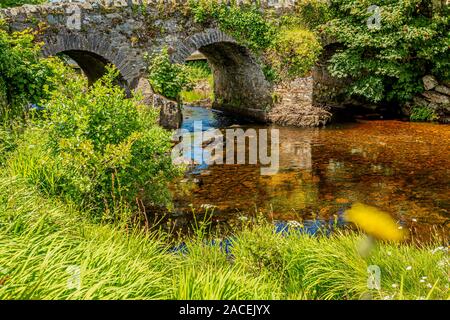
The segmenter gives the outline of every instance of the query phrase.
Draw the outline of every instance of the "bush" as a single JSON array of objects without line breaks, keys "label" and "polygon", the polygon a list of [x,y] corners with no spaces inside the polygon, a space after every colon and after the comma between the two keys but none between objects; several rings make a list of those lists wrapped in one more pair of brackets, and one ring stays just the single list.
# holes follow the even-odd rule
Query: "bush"
[{"label": "bush", "polygon": [[156,125],[157,113],[152,109],[138,106],[134,100],[127,99],[123,89],[113,84],[118,72],[111,71],[87,90],[85,80],[76,79],[69,81],[59,90],[54,92],[46,107],[44,118],[37,127],[28,130],[14,155],[8,161],[9,174],[24,176],[49,194],[61,196],[77,204],[85,210],[90,210],[98,216],[103,212],[105,218],[114,218],[115,212],[120,212],[123,206],[133,207],[137,201],[143,201],[145,205],[156,205],[165,204],[169,199],[169,193],[165,184],[179,172],[172,164],[169,152],[171,147],[170,133]]},{"label": "bush", "polygon": [[207,80],[212,74],[211,68],[210,67],[206,61],[201,60],[198,60],[194,61],[189,61],[185,64],[186,68],[187,75],[190,82],[195,82],[201,80]]},{"label": "bush", "polygon": [[30,30],[26,30],[19,32],[9,33],[2,28],[2,23],[0,19],[0,119],[3,121],[10,119],[24,116],[25,107],[27,103],[38,104],[48,98],[48,94],[51,89],[55,87],[55,81],[54,77],[61,74],[62,64],[54,59],[44,59],[40,57],[40,45],[34,42],[36,32]]},{"label": "bush", "polygon": [[190,82],[184,65],[172,63],[169,56],[167,48],[164,48],[161,52],[155,53],[148,57],[148,73],[149,81],[154,91],[170,99],[179,100],[179,96],[182,90],[189,88]]},{"label": "bush", "polygon": [[274,49],[269,56],[269,60],[277,71],[279,77],[286,78],[293,78],[306,75],[311,70],[318,58],[322,48],[318,40],[312,32],[307,30],[296,28],[298,29],[285,29],[281,31],[279,36],[275,42]]},{"label": "bush", "polygon": [[206,61],[198,60],[196,61],[188,61],[185,65],[185,71],[190,84],[190,88],[181,92],[180,96],[183,103],[195,103],[200,101],[209,99],[210,100],[214,99],[213,89],[214,85],[214,80],[211,69]]},{"label": "bush", "polygon": [[374,102],[389,101],[400,103],[410,100],[414,95],[423,90],[421,77],[430,72],[442,79],[450,79],[450,60],[449,11],[448,6],[436,11],[431,15],[430,1],[418,0],[405,1],[385,0],[376,2],[381,11],[381,22],[379,28],[368,29],[367,22],[372,15],[368,9],[374,2],[366,0],[331,0],[331,9],[335,18],[319,28],[324,34],[343,44],[344,49],[334,54],[330,61],[329,69],[332,75],[339,78],[349,77],[354,81],[348,90],[349,94]]},{"label": "bush", "polygon": [[438,119],[438,117],[433,109],[423,106],[416,106],[411,109],[410,119],[413,121],[433,121]]}]

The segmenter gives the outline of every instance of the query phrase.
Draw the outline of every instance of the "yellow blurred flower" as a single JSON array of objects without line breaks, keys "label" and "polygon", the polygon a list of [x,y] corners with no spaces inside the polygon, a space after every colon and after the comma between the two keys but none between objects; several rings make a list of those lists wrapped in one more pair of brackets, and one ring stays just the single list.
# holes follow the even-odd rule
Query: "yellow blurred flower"
[{"label": "yellow blurred flower", "polygon": [[401,241],[406,238],[407,234],[403,229],[399,227],[390,215],[376,208],[360,203],[354,203],[352,207],[345,212],[344,217],[345,220],[353,223],[367,234],[378,240],[397,241]]}]

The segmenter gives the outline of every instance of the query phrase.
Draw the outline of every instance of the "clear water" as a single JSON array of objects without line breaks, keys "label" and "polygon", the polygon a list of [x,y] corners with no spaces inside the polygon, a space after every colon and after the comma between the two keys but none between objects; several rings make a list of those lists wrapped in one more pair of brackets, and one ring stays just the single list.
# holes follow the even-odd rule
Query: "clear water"
[{"label": "clear water", "polygon": [[[343,211],[356,201],[375,206],[389,213],[420,238],[427,238],[435,228],[448,234],[450,217],[450,126],[444,125],[390,121],[370,121],[331,126],[323,129],[313,129],[274,127],[280,130],[280,168],[277,174],[268,176],[260,175],[260,165],[196,165],[174,190],[176,205],[173,214],[174,221],[181,225],[190,223],[192,207],[199,212],[207,206],[214,205],[214,222],[231,225],[236,221],[257,212],[277,221],[298,221],[308,225],[315,221],[339,221]],[[193,131],[193,121],[203,121],[203,128],[266,128],[270,127],[239,122],[216,111],[197,107],[185,107],[183,128]]]}]

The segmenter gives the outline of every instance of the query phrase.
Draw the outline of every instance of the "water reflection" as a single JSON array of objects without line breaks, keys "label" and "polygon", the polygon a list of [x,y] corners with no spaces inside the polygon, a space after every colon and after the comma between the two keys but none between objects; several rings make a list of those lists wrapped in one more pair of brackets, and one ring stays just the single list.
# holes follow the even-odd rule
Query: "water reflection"
[{"label": "water reflection", "polygon": [[[360,202],[375,206],[394,215],[396,219],[423,234],[430,227],[444,226],[450,217],[450,174],[450,131],[448,126],[428,124],[407,123],[396,121],[372,121],[323,129],[278,128],[280,132],[280,171],[273,176],[262,176],[258,165],[224,165],[198,166],[175,192],[178,213],[189,209],[189,204],[199,209],[204,203],[216,206],[216,220],[229,221],[243,215],[261,212],[278,221],[330,221],[353,202]],[[250,127],[257,129],[267,127],[239,123],[234,119],[224,117],[221,113],[201,108],[186,108],[183,128],[191,130],[194,121],[203,119],[203,128]]]}]

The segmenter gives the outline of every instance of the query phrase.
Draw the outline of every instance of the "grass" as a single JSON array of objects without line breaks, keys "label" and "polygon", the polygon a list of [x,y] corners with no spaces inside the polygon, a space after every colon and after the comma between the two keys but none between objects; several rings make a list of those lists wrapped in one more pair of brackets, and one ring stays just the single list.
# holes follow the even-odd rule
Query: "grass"
[{"label": "grass", "polygon": [[[124,225],[101,224],[92,222],[69,204],[45,197],[37,189],[21,178],[2,177],[0,183],[0,299],[358,299],[369,292],[374,299],[448,299],[448,259],[445,250],[434,250],[440,243],[431,244],[422,248],[408,245],[380,244],[368,259],[361,258],[357,253],[356,247],[362,236],[357,234],[338,234],[331,237],[314,237],[296,234],[285,236],[274,233],[271,225],[265,221],[244,229],[235,235],[231,255],[227,255],[217,246],[205,244],[205,235],[200,234],[187,240],[187,252],[170,252],[165,235],[160,232],[147,232]],[[367,269],[368,265],[378,265],[381,270],[381,291],[367,289]],[[81,285],[77,289],[69,286],[74,277],[73,268],[79,268]]]},{"label": "grass", "polygon": [[183,90],[180,94],[183,103],[188,104],[193,104],[199,101],[205,100],[207,99],[211,99],[212,96],[210,92],[208,92],[192,89],[194,90],[189,91]]}]

